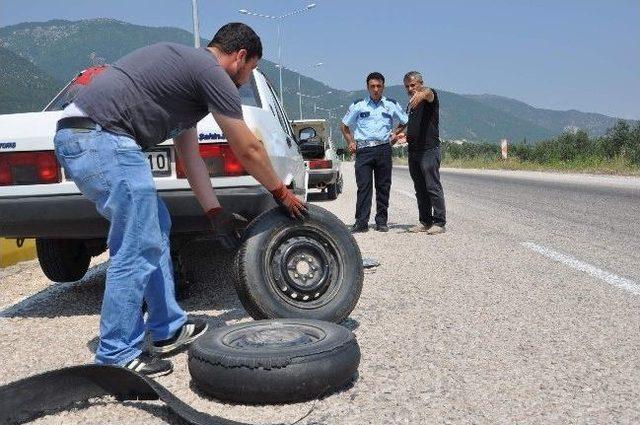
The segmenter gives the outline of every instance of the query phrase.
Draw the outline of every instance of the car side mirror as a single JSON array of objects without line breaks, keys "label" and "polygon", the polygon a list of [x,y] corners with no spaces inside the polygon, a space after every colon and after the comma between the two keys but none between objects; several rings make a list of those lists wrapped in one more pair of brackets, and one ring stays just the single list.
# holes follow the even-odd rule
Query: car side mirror
[{"label": "car side mirror", "polygon": [[312,139],[317,136],[317,133],[315,129],[311,127],[307,127],[302,129],[298,132],[298,136],[301,143],[302,142]]}]

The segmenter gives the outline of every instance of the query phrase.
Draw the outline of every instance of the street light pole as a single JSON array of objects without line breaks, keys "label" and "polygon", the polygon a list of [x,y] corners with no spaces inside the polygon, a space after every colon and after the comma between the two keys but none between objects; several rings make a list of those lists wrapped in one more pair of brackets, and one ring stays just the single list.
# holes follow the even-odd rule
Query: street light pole
[{"label": "street light pole", "polygon": [[283,96],[283,92],[282,69],[282,63],[281,52],[282,48],[281,35],[281,23],[279,18],[277,21],[277,27],[278,49],[278,54],[279,82],[279,86],[280,102],[284,107]]},{"label": "street light pole", "polygon": [[[298,74],[298,85],[299,107],[299,114],[300,118],[298,119],[303,119],[302,110],[302,95],[303,97],[301,90],[301,71],[296,71]],[[305,67],[300,68],[302,71],[302,69],[306,69],[312,67],[318,67],[323,65],[323,62],[318,62],[318,63]]]},{"label": "street light pole", "polygon": [[301,74],[302,73],[298,72],[298,80],[299,108],[299,119],[303,120],[302,111],[302,102],[301,83]]},{"label": "street light pole", "polygon": [[300,119],[302,119],[302,115],[301,102],[302,97],[308,98],[310,99],[314,99],[314,114],[316,114],[318,109],[328,111],[328,109],[317,107],[317,103],[318,99],[319,99],[326,95],[332,94],[332,91],[328,91],[324,93],[317,95],[314,96],[302,93],[299,90],[296,94],[299,96],[300,102]]},{"label": "street light pole", "polygon": [[194,41],[194,45],[197,49],[198,48],[200,47],[199,24],[198,11],[198,7],[197,0],[192,0],[192,11],[193,27]]},{"label": "street light pole", "polygon": [[284,104],[283,100],[282,73],[282,56],[281,58],[282,46],[281,23],[283,19],[294,15],[302,13],[316,7],[316,3],[310,3],[303,8],[294,10],[288,13],[278,16],[258,13],[245,9],[238,10],[239,13],[242,14],[275,20],[277,27],[278,58],[279,76],[279,90],[281,104]]}]

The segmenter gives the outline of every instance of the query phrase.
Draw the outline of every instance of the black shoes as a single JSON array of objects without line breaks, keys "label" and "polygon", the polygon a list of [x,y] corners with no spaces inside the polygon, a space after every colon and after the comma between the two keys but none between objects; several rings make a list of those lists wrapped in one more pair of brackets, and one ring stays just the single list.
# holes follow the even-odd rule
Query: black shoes
[{"label": "black shoes", "polygon": [[388,225],[384,224],[376,224],[375,230],[379,232],[388,232],[389,230],[389,229]]},{"label": "black shoes", "polygon": [[[352,233],[363,233],[368,231],[369,230],[369,226],[368,225],[364,225],[357,223],[356,223],[352,225],[351,230]],[[389,229],[388,225],[384,224],[376,224],[375,229],[376,231],[381,232],[387,232],[390,230]]]},{"label": "black shoes", "polygon": [[171,362],[160,358],[150,356],[146,354],[142,354],[122,367],[143,375],[150,377],[157,377],[167,375],[173,371],[173,367]]},{"label": "black shoes", "polygon": [[173,337],[166,340],[154,342],[149,349],[150,355],[144,353],[129,362],[122,367],[149,377],[157,377],[170,374],[173,370],[172,362],[158,357],[179,350],[185,347],[206,332],[208,326],[205,321],[198,319],[189,319],[176,333]]},{"label": "black shoes", "polygon": [[361,233],[368,232],[369,229],[368,224],[364,224],[356,223],[352,225],[351,229],[351,233]]},{"label": "black shoes", "polygon": [[197,319],[189,319],[176,333],[172,338],[166,340],[154,342],[150,348],[150,353],[157,356],[161,355],[165,355],[178,350],[186,346],[205,333],[208,327],[207,323],[203,320]]}]

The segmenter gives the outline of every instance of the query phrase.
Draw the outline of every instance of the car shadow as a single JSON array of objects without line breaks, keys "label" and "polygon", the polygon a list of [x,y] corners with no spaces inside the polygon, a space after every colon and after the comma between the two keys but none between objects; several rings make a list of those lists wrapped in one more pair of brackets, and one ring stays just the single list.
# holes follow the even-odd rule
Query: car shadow
[{"label": "car shadow", "polygon": [[[220,320],[240,319],[248,317],[237,296],[232,277],[232,254],[216,252],[207,244],[193,244],[184,255],[187,260],[184,265],[189,275],[189,281],[186,285],[186,290],[178,288],[182,296],[179,300],[179,304],[188,313],[214,310],[225,312],[219,314]],[[96,315],[100,314],[108,261],[92,267],[81,281],[66,283],[52,283],[49,287],[14,304],[0,312],[0,317],[25,317],[46,318]]]}]

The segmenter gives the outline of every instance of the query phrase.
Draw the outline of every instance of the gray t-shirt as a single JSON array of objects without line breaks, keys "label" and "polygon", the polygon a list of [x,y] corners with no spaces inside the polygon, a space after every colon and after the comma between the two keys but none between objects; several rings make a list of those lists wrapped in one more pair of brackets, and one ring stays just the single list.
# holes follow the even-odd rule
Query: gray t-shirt
[{"label": "gray t-shirt", "polygon": [[94,78],[90,85],[84,88],[73,102],[105,130],[118,134],[131,136],[144,150],[176,136],[186,129],[193,127],[211,111],[233,118],[242,118],[241,100],[238,89],[224,69],[220,67],[215,56],[205,49],[198,49],[174,43],[160,43],[141,48],[125,56]]}]

